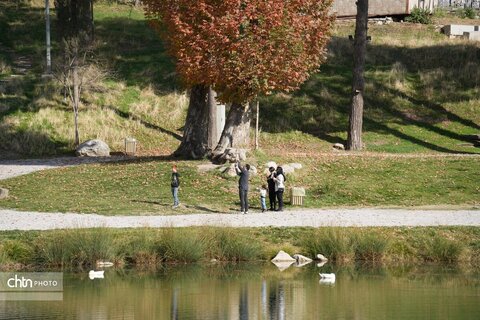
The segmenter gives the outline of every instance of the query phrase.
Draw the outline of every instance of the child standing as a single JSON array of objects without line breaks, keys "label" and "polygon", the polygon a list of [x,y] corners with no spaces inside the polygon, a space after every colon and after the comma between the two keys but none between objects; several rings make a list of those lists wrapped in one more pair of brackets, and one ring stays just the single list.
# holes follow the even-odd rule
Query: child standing
[{"label": "child standing", "polygon": [[264,183],[260,189],[260,197],[262,213],[267,209],[266,206],[266,199],[267,191],[267,187]]}]

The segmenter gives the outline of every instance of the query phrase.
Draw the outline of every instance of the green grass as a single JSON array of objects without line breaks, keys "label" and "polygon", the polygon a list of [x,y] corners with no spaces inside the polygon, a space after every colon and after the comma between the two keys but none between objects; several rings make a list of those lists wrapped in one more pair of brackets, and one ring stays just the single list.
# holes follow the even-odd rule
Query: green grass
[{"label": "green grass", "polygon": [[211,263],[213,258],[220,262],[228,262],[270,260],[279,250],[280,242],[290,255],[298,253],[314,258],[319,252],[339,263],[346,263],[358,261],[369,262],[379,262],[392,265],[429,263],[464,264],[478,265],[480,250],[480,227],[460,227],[374,228],[235,228],[221,228],[199,227],[198,228],[136,229],[92,229],[20,232],[22,231],[0,231],[0,270],[45,267],[80,269],[94,267],[98,260],[114,262],[116,266],[135,266],[141,268],[155,268],[164,264]]},{"label": "green grass", "polygon": [[350,261],[354,258],[355,250],[354,242],[350,230],[343,228],[328,228],[324,229],[319,229],[310,234],[306,234],[303,239],[301,246],[306,249],[310,257],[315,257],[318,253],[322,254],[330,260],[338,262],[346,262]]},{"label": "green grass", "polygon": [[436,235],[431,238],[425,240],[424,247],[421,254],[423,258],[427,261],[442,262],[456,262],[459,260],[463,250],[464,250],[464,245],[461,243],[455,240],[445,238],[438,235]]},{"label": "green grass", "polygon": [[355,245],[354,247],[355,255],[355,259],[358,260],[374,262],[382,261],[386,254],[389,247],[389,240],[385,236],[380,234],[373,231],[358,231],[355,233],[353,233],[353,237],[352,241]]},{"label": "green grass", "polygon": [[[448,39],[430,26],[395,24],[380,26],[368,26],[372,41],[367,48],[364,129],[363,138],[366,150],[376,152],[407,153],[457,152],[478,153],[461,135],[479,132],[480,117],[476,110],[480,99],[479,82],[480,66],[476,57],[479,44]],[[264,132],[282,136],[291,131],[304,132],[317,139],[317,143],[305,142],[301,135],[293,140],[282,139],[285,149],[301,152],[315,144],[315,150],[329,151],[332,143],[345,143],[350,99],[353,47],[347,36],[353,34],[354,23],[339,23],[329,46],[329,60],[299,90],[290,94],[279,94],[261,99],[262,117],[260,123]],[[270,152],[274,152],[267,141],[272,138],[269,134],[262,143]]]},{"label": "green grass", "polygon": [[240,233],[235,229],[219,228],[213,228],[206,234],[205,239],[208,244],[209,250],[209,255],[213,258],[220,261],[233,261],[237,262],[242,261],[256,260],[262,255],[262,245],[251,238],[246,236],[244,232]]},{"label": "green grass", "polygon": [[[480,153],[461,135],[478,133],[480,129],[480,114],[477,110],[480,102],[480,64],[478,58],[479,43],[448,39],[432,26],[394,23],[390,25],[370,25],[368,33],[373,37],[367,52],[364,136],[365,150],[375,152],[404,153]],[[101,1],[96,3],[94,9],[97,46],[94,59],[109,74],[104,81],[95,84],[97,89],[85,93],[80,111],[80,140],[95,138],[104,139],[114,151],[122,151],[122,138],[134,135],[139,141],[141,155],[168,155],[178,146],[188,102],[175,71],[174,66],[157,34],[147,26],[142,10]],[[1,43],[18,55],[32,56],[33,67],[26,76],[8,85],[7,92],[0,96],[0,151],[13,157],[34,157],[69,153],[73,148],[73,137],[71,108],[64,103],[58,85],[48,85],[39,80],[43,63],[44,24],[42,7],[2,0],[0,4],[0,20],[2,24]],[[339,21],[329,46],[328,61],[298,90],[288,94],[276,94],[261,98],[260,141],[265,153],[274,156],[282,155],[284,151],[295,152],[330,151],[332,143],[345,142],[350,96],[353,48],[347,37],[354,32],[354,23]],[[0,49],[0,67],[3,79],[12,72],[13,57]],[[54,62],[59,60],[58,41],[53,36]],[[441,22],[447,19],[461,19],[443,15],[434,18]],[[52,35],[56,34],[54,22]]]},{"label": "green grass", "polygon": [[187,232],[181,232],[184,230],[178,229],[168,229],[162,231],[157,250],[160,256],[167,262],[193,263],[201,260],[205,255],[205,242],[200,241],[199,233]]},{"label": "green grass", "polygon": [[[237,178],[225,177],[217,170],[201,173],[197,171],[198,161],[180,161],[176,162],[153,159],[144,159],[132,162],[86,165],[38,172],[28,175],[0,181],[0,186],[10,190],[10,197],[0,201],[0,207],[36,211],[97,213],[107,215],[158,214],[182,214],[196,212],[234,212],[238,210]],[[314,158],[272,158],[280,163],[301,162],[305,168],[287,176],[286,187],[301,186],[306,188],[305,208],[345,207],[405,207],[426,206],[439,207],[446,206],[471,207],[478,206],[480,189],[475,178],[479,171],[480,163],[476,157],[409,158],[374,157],[340,157],[325,156]],[[250,203],[254,211],[259,209],[258,193],[255,189],[265,183],[263,176],[264,165],[269,158],[258,152],[254,163],[259,165],[260,174],[251,178]],[[180,201],[184,206],[177,210],[170,209],[173,202],[170,187],[171,166],[174,162],[178,165],[181,176]]]}]

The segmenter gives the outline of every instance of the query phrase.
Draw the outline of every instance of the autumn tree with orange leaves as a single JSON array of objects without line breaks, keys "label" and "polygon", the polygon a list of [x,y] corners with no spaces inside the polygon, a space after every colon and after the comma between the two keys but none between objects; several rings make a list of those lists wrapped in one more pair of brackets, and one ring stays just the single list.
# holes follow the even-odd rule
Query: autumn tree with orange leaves
[{"label": "autumn tree with orange leaves", "polygon": [[249,102],[257,96],[277,91],[293,91],[307,79],[311,73],[316,71],[325,59],[326,46],[334,19],[329,12],[333,0],[146,0],[143,1],[148,18],[166,41],[171,55],[176,59],[177,71],[183,82],[190,90],[190,102],[183,140],[179,150],[181,154],[191,157],[203,157],[207,154],[205,126],[208,121],[208,109],[206,105],[206,95],[210,86],[218,93],[218,100],[231,105],[219,144],[213,151],[216,157],[221,156],[226,148],[245,147],[248,143],[250,120]]}]

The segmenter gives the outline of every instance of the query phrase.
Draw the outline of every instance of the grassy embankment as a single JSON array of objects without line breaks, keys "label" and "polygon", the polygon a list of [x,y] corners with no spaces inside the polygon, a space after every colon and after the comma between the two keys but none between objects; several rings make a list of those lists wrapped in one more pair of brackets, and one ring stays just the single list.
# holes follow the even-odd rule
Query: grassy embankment
[{"label": "grassy embankment", "polygon": [[[480,74],[479,43],[455,39],[450,41],[431,26],[395,23],[391,25],[372,25],[368,28],[373,41],[369,44],[366,71],[366,99],[364,140],[368,151],[401,153],[452,152],[468,152],[479,153],[479,149],[471,146],[461,135],[479,133]],[[122,151],[122,139],[126,136],[135,136],[140,142],[141,153],[145,155],[169,154],[176,148],[185,116],[187,99],[174,72],[174,67],[157,36],[146,24],[142,11],[130,7],[99,2],[95,7],[95,19],[97,46],[95,52],[96,64],[110,75],[95,85],[95,90],[85,93],[80,114],[80,139],[99,138],[104,140],[116,151]],[[72,114],[57,85],[45,84],[40,79],[43,61],[43,12],[41,8],[0,0],[1,41],[3,46],[11,51],[0,50],[1,79],[8,78],[15,70],[14,59],[20,55],[31,57],[32,67],[24,76],[14,78],[5,85],[0,100],[0,149],[4,155],[33,157],[68,153],[73,147]],[[277,94],[261,99],[261,145],[267,154],[278,155],[288,152],[330,151],[332,142],[343,142],[346,136],[352,63],[352,46],[347,36],[353,33],[353,23],[338,23],[329,46],[328,60],[315,75],[296,92],[289,94]],[[58,61],[58,43],[54,38],[54,61]],[[478,20],[464,19],[463,23],[478,23]]]},{"label": "grassy embankment", "polygon": [[[181,176],[180,201],[185,205],[177,210],[171,210],[172,198],[170,188],[170,162],[146,159],[129,163],[98,164],[44,171],[7,180],[0,181],[0,186],[10,189],[10,198],[0,200],[0,207],[36,211],[97,213],[107,215],[158,214],[179,214],[197,212],[236,212],[238,208],[237,178],[226,176],[215,170],[202,173],[197,171],[198,162],[192,161],[178,163]],[[305,206],[309,208],[342,207],[408,207],[429,206],[438,208],[447,207],[460,207],[467,208],[478,207],[480,190],[476,177],[479,171],[479,162],[477,158],[395,158],[369,157],[326,157],[319,159],[301,158],[304,168],[287,175],[287,186],[304,186],[307,191]],[[262,174],[251,178],[250,200],[253,211],[259,210],[258,192],[253,189],[265,182]],[[261,172],[267,158],[263,155],[257,155]]]},{"label": "grassy embankment", "polygon": [[426,262],[447,263],[467,263],[478,266],[480,249],[480,233],[478,228],[451,227],[451,228],[324,228],[317,229],[305,228],[269,228],[247,229],[211,228],[115,230],[109,229],[88,229],[39,232],[0,232],[0,265],[2,269],[32,267],[55,267],[76,268],[89,267],[99,260],[107,260],[122,266],[126,264],[141,267],[155,267],[160,264],[209,262],[213,259],[226,262],[269,260],[280,250],[284,250],[292,254],[299,253],[312,257],[319,253],[326,255],[330,260],[338,263],[367,262],[375,262],[388,264],[405,263],[417,264]]}]

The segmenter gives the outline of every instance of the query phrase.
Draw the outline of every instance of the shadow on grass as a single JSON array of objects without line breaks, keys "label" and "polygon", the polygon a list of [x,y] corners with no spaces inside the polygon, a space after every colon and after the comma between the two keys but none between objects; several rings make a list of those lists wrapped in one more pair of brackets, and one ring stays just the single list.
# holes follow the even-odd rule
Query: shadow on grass
[{"label": "shadow on grass", "polygon": [[[479,99],[477,85],[480,80],[480,51],[477,46],[470,44],[447,44],[413,48],[382,45],[370,45],[367,54],[365,107],[364,116],[365,127],[364,133],[370,132],[391,135],[430,150],[451,153],[459,153],[441,142],[435,143],[427,142],[409,132],[390,127],[389,123],[404,126],[413,125],[434,135],[465,142],[464,132],[455,132],[435,125],[444,121],[455,123],[465,127],[461,130],[480,130],[480,125],[474,121],[445,108],[445,104],[467,102],[471,99]],[[264,132],[277,133],[292,131],[301,131],[315,136],[330,143],[345,142],[339,135],[347,131],[350,103],[350,94],[352,79],[352,47],[348,39],[334,37],[331,42],[328,62],[321,66],[321,71],[313,76],[297,91],[289,95],[281,94],[261,98],[261,113],[260,124]],[[406,82],[406,86],[413,89],[404,92],[395,87],[396,77],[404,77],[398,80]],[[456,94],[443,94],[442,87],[445,82],[452,86],[450,90]],[[427,95],[427,90],[439,94],[434,95],[435,101]],[[394,74],[396,65],[400,68],[399,75]]]},{"label": "shadow on grass", "polygon": [[0,159],[8,159],[22,157],[35,157],[42,156],[46,154],[53,155],[66,155],[71,153],[68,143],[61,141],[56,141],[50,136],[42,132],[31,129],[29,130],[23,130],[13,126],[10,124],[0,123]]},{"label": "shadow on grass", "polygon": [[[215,210],[204,206],[196,205],[190,205],[182,204],[185,208],[198,210],[203,212],[216,213],[224,213],[221,211]],[[131,202],[138,203],[152,204],[157,205],[163,207],[171,208],[173,204],[173,197],[172,199],[172,203],[165,203],[157,201],[139,200],[131,200]]]},{"label": "shadow on grass", "polygon": [[214,213],[224,213],[224,212],[217,210],[212,209],[204,206],[196,205],[185,205],[186,209],[187,208],[193,209],[205,212]]},{"label": "shadow on grass", "polygon": [[139,122],[144,126],[147,128],[153,129],[163,133],[167,134],[180,141],[182,140],[182,136],[172,131],[168,130],[156,125],[150,123],[133,114],[129,112],[122,111],[112,106],[104,106],[107,108],[113,111],[123,118],[127,119],[131,119]]}]

